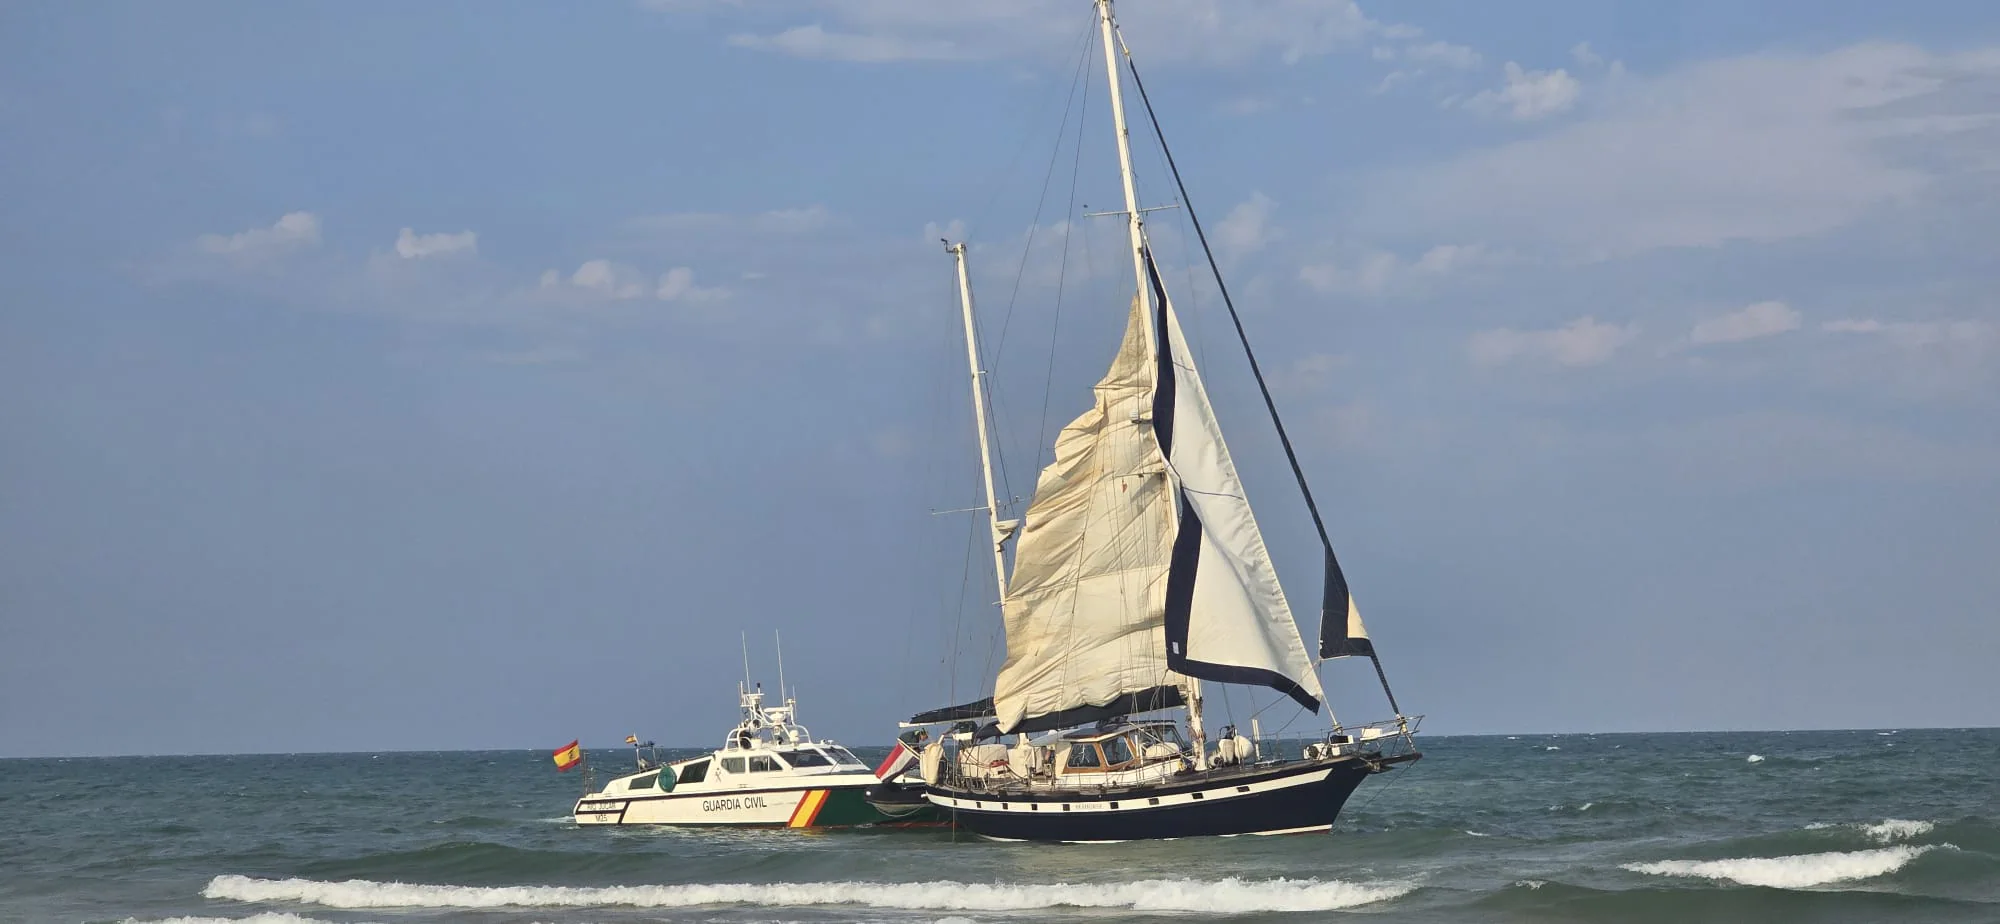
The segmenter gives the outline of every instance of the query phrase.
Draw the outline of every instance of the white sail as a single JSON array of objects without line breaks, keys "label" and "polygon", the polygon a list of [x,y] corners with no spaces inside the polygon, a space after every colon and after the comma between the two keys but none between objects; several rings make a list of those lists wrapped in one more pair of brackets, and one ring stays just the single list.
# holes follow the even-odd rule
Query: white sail
[{"label": "white sail", "polygon": [[1167,669],[1163,616],[1175,512],[1164,463],[1150,423],[1156,368],[1148,350],[1143,303],[1135,295],[1125,335],[1111,367],[1095,387],[1095,405],[1064,428],[1054,444],[1054,461],[1041,472],[1032,502],[1025,513],[1003,607],[1008,656],[997,678],[993,704],[1001,729],[1012,732],[1031,720],[1056,717],[1090,722],[1094,706],[1110,713],[1178,705],[1159,688],[1176,686],[1180,679]]},{"label": "white sail", "polygon": [[1164,619],[1170,666],[1190,676],[1225,682],[1271,686],[1316,711],[1324,695],[1182,331],[1168,296],[1153,276],[1164,345],[1155,423],[1181,501]]}]

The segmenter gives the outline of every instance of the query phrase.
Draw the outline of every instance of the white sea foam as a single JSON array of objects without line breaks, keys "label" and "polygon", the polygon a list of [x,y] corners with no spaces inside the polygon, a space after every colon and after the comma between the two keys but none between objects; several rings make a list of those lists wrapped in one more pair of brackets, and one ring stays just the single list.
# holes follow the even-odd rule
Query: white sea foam
[{"label": "white sea foam", "polygon": [[1767,858],[1741,858],[1707,861],[1675,860],[1624,865],[1622,869],[1652,875],[1681,876],[1730,881],[1745,885],[1790,889],[1804,889],[1841,882],[1869,879],[1897,871],[1934,847],[1908,845],[1847,852],[1835,852]]},{"label": "white sea foam", "polygon": [[1558,751],[1562,749],[1558,746],[1546,746],[1544,751]]},{"label": "white sea foam", "polygon": [[1759,763],[1767,760],[1764,756],[1752,753],[1745,759],[1750,763]]},{"label": "white sea foam", "polygon": [[1473,837],[1487,837],[1492,836],[1488,833],[1483,833],[1474,831],[1467,829],[1462,832]]},{"label": "white sea foam", "polygon": [[1896,841],[1912,839],[1929,833],[1936,827],[1934,822],[1922,820],[1887,819],[1881,822],[1873,824],[1864,824],[1860,826],[1862,832],[1879,843],[1888,844]]},{"label": "white sea foam", "polygon": [[1334,910],[1390,900],[1414,890],[1414,884],[1278,879],[1160,880],[1108,883],[996,884],[937,881],[902,883],[875,882],[735,883],[601,887],[516,886],[480,887],[347,880],[332,882],[298,879],[272,880],[225,874],[214,878],[202,892],[206,898],[254,902],[295,902],[347,909],[410,908],[596,907],[609,906],[672,908],[735,904],[771,907],[849,905],[910,910],[973,911],[1018,911],[1065,907],[1224,914]]},{"label": "white sea foam", "polygon": [[233,918],[198,916],[185,916],[154,920],[144,920],[136,918],[126,918],[122,924],[334,924],[322,920],[285,913],[266,912],[242,918]]}]

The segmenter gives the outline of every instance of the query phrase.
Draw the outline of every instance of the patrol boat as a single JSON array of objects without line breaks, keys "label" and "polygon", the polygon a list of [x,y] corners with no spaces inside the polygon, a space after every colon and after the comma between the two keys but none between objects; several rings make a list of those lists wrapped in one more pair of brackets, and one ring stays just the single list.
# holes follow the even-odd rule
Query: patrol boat
[{"label": "patrol boat", "polygon": [[892,815],[878,811],[864,799],[864,790],[881,783],[873,771],[850,751],[832,740],[815,739],[797,720],[796,700],[788,696],[781,706],[765,707],[762,689],[739,686],[740,721],[715,752],[662,765],[645,752],[657,753],[653,746],[628,738],[637,753],[638,771],[609,780],[603,787],[580,798],[572,811],[578,825],[668,825],[811,828],[938,823],[938,812]]}]

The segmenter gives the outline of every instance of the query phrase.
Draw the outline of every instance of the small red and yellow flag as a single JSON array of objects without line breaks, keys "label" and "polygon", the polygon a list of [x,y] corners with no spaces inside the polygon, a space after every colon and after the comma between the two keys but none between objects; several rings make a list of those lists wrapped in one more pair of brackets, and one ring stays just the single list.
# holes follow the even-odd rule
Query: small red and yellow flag
[{"label": "small red and yellow flag", "polygon": [[580,740],[574,740],[567,745],[553,752],[553,758],[559,772],[565,772],[581,763],[582,757],[580,746]]},{"label": "small red and yellow flag", "polygon": [[638,745],[638,738],[634,735],[628,735],[625,740],[626,744],[634,745]]}]

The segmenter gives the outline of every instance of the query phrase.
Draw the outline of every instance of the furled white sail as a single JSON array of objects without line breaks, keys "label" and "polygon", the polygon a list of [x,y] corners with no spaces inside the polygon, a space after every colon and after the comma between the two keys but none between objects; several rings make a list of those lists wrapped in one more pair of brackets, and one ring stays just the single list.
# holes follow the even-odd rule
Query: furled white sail
[{"label": "furled white sail", "polygon": [[1164,344],[1154,422],[1181,502],[1164,617],[1170,667],[1190,676],[1226,682],[1272,686],[1315,711],[1324,695],[1174,311],[1156,274],[1153,280]]},{"label": "furled white sail", "polygon": [[1002,730],[1015,731],[1025,721],[1066,714],[1088,722],[1089,707],[1134,706],[1133,712],[1179,703],[1161,701],[1156,692],[1181,680],[1167,669],[1163,621],[1167,572],[1176,510],[1151,422],[1155,358],[1148,352],[1143,302],[1135,296],[1125,335],[1111,367],[1094,389],[1094,405],[1064,428],[1054,444],[1054,461],[1041,473],[1019,537],[1003,610],[1008,656],[997,678],[993,705]]}]

